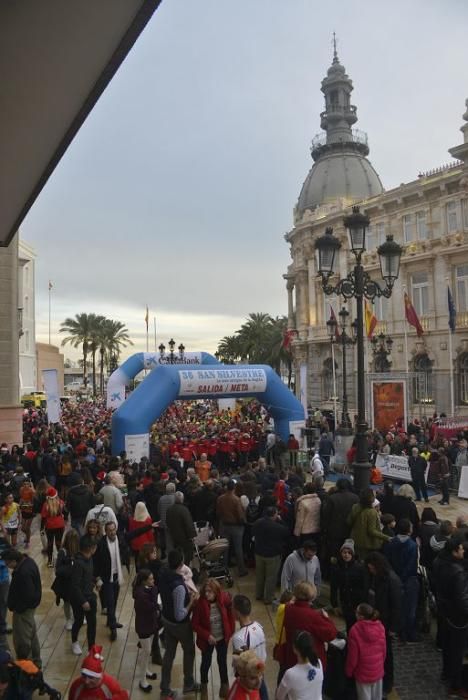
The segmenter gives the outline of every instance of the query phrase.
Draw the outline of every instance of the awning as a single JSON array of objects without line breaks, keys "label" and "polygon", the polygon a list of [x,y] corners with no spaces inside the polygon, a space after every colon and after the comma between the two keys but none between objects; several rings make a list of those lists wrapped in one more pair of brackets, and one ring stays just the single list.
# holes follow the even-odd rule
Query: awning
[{"label": "awning", "polygon": [[156,9],[162,0],[3,0],[0,4],[0,246],[8,245],[32,205],[79,129]]}]

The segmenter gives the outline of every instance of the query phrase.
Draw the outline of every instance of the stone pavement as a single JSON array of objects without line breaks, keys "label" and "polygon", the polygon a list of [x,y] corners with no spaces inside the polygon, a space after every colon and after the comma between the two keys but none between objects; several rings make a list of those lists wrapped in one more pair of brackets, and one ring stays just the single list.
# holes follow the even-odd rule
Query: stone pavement
[{"label": "stone pavement", "polygon": [[395,691],[391,697],[402,700],[440,700],[447,697],[447,688],[440,680],[442,665],[442,654],[436,650],[433,634],[423,636],[421,643],[410,645],[402,644],[398,642],[394,643],[395,673]]}]

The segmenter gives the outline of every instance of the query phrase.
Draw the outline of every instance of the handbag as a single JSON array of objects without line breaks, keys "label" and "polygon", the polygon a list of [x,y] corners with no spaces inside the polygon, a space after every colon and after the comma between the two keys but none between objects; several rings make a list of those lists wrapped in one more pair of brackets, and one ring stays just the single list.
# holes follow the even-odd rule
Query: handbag
[{"label": "handbag", "polygon": [[286,642],[281,642],[283,634],[284,626],[284,615],[283,620],[279,637],[279,642],[274,644],[273,651],[273,659],[279,663],[280,667],[284,667],[286,664]]}]

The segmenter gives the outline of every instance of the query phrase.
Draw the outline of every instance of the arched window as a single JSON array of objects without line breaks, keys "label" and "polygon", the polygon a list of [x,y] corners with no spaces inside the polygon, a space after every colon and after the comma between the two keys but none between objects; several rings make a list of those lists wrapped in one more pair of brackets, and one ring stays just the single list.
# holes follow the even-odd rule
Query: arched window
[{"label": "arched window", "polygon": [[414,403],[433,403],[434,399],[433,394],[433,387],[432,362],[426,352],[416,356],[414,360],[414,370],[415,374],[414,383]]},{"label": "arched window", "polygon": [[459,358],[458,361],[458,382],[459,400],[460,404],[468,404],[468,352],[464,352]]},{"label": "arched window", "polygon": [[[323,382],[323,387],[322,396],[324,400],[332,400],[334,396],[333,368],[333,363],[332,358],[327,358],[323,364],[323,370],[322,374]],[[336,378],[337,365],[335,361],[335,376]]]}]

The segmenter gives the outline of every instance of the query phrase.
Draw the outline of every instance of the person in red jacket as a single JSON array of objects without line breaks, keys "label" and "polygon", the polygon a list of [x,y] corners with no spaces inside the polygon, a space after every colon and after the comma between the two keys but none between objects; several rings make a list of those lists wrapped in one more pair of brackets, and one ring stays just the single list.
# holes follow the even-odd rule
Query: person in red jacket
[{"label": "person in red jacket", "polygon": [[263,662],[257,657],[253,651],[247,650],[237,656],[234,663],[237,676],[233,684],[229,690],[228,700],[260,700],[260,694],[259,690],[261,684],[265,666]]},{"label": "person in red jacket", "polygon": [[285,666],[280,670],[284,671],[297,664],[297,658],[294,649],[294,641],[299,631],[309,632],[313,637],[315,645],[315,651],[325,672],[326,664],[326,657],[325,644],[336,638],[337,629],[324,610],[316,610],[311,607],[311,603],[315,600],[317,593],[315,585],[309,582],[302,581],[295,586],[293,590],[294,602],[285,607],[284,622],[284,628],[286,635]]},{"label": "person in red jacket", "polygon": [[127,691],[123,689],[115,678],[104,672],[102,663],[103,659],[101,646],[93,645],[89,651],[88,655],[84,660],[82,664],[81,673],[80,677],[74,680],[70,688],[68,696],[69,700],[129,700],[129,695]]},{"label": "person in red jacket", "polygon": [[383,690],[384,664],[386,653],[386,643],[385,628],[378,619],[378,613],[369,605],[364,603],[359,605],[356,610],[357,622],[352,626],[348,635],[348,647],[345,671],[347,676],[355,679],[358,700],[370,700],[381,698]]},{"label": "person in red jacket", "polygon": [[200,592],[200,597],[195,606],[192,617],[192,626],[196,634],[196,643],[202,653],[202,658],[200,670],[200,675],[202,687],[201,694],[202,700],[207,699],[208,676],[211,665],[213,652],[216,647],[217,659],[221,684],[219,694],[220,698],[226,698],[229,688],[227,665],[227,652],[229,641],[235,629],[235,624],[231,596],[222,590],[220,584],[214,579],[209,578],[204,584]]},{"label": "person in red jacket", "polygon": [[48,568],[53,568],[53,554],[54,538],[57,552],[60,550],[61,544],[65,527],[65,521],[63,513],[64,509],[64,505],[63,501],[59,499],[57,490],[53,487],[49,487],[46,492],[46,500],[42,507],[41,514],[43,528],[46,532],[47,540]]},{"label": "person in red jacket", "polygon": [[[152,519],[145,504],[141,501],[136,503],[133,517],[129,517],[129,522],[128,529],[130,534],[133,531],[141,528],[146,525],[152,525]],[[146,532],[131,539],[130,544],[132,550],[136,561],[141,550],[144,544],[155,544],[154,528],[151,528]]]}]

